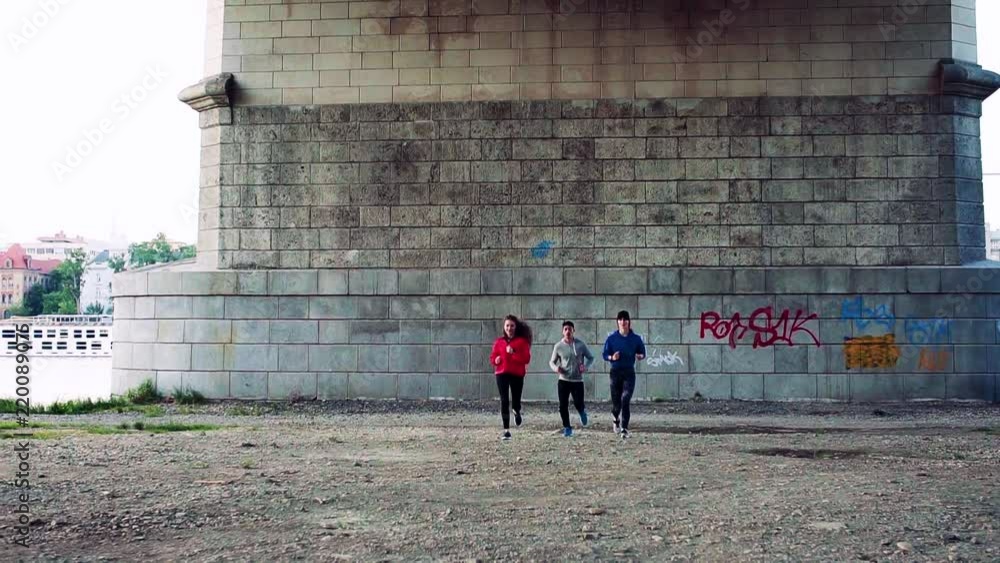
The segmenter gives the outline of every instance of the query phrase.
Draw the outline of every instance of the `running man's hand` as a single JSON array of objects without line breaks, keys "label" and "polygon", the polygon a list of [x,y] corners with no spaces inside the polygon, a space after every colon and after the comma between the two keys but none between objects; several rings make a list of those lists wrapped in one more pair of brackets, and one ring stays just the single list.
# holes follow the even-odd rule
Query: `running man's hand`
[{"label": "running man's hand", "polygon": [[507,345],[506,350],[507,353],[509,354],[513,354],[514,351],[510,345]]},{"label": "running man's hand", "polygon": [[645,355],[643,354],[636,354],[636,360],[638,361],[642,361],[645,357]]},{"label": "running man's hand", "polygon": [[620,359],[620,352],[616,351],[611,357],[612,361],[616,361]]},{"label": "running man's hand", "polygon": [[586,365],[583,363],[582,362],[579,366],[579,371],[581,374],[585,372],[586,370]]},{"label": "running man's hand", "polygon": [[501,358],[499,357],[497,357],[494,362],[495,364],[499,366],[501,362]]}]

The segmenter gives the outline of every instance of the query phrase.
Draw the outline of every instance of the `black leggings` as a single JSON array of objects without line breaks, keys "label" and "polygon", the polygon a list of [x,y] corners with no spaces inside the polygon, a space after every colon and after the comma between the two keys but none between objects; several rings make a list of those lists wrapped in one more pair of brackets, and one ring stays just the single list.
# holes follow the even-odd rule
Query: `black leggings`
[{"label": "black leggings", "polygon": [[504,429],[509,429],[510,417],[510,408],[512,405],[515,412],[520,412],[521,408],[521,397],[525,378],[505,373],[496,374],[496,380],[500,395],[501,403],[501,413]]},{"label": "black leggings", "polygon": [[612,413],[615,420],[619,421],[619,412],[621,415],[620,423],[622,429],[628,429],[630,417],[630,401],[634,391],[636,380],[636,375],[634,371],[630,370],[612,370],[610,373],[610,381],[612,405]]},{"label": "black leggings", "polygon": [[574,405],[577,411],[581,413],[585,410],[584,399],[584,384],[582,381],[578,382],[572,382],[561,380],[558,380],[558,391],[560,415],[563,423],[563,427],[570,427],[570,422],[568,404],[570,395],[572,395]]}]

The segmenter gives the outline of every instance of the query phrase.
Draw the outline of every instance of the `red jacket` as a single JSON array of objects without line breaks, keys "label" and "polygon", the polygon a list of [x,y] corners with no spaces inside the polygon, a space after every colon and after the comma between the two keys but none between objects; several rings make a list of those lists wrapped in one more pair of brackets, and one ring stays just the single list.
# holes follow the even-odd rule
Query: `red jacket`
[{"label": "red jacket", "polygon": [[[505,337],[500,337],[495,342],[490,357],[490,363],[495,369],[495,374],[505,373],[521,377],[525,376],[527,366],[531,359],[530,346],[529,342],[525,339],[521,337],[514,337],[509,343],[514,353],[507,353],[508,342]],[[496,358],[500,358],[500,365],[496,364]]]}]

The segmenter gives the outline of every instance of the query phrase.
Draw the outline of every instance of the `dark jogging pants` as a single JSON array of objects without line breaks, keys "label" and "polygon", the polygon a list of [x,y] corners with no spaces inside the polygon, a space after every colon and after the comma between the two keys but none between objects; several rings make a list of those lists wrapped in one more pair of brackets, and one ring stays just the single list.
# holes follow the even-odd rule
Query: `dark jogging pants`
[{"label": "dark jogging pants", "polygon": [[582,413],[585,407],[584,402],[584,384],[582,381],[576,382],[565,381],[560,379],[558,382],[558,391],[560,415],[563,423],[563,427],[570,427],[570,422],[568,405],[570,396],[572,395],[574,406],[578,412]]},{"label": "dark jogging pants", "polygon": [[630,369],[622,369],[620,370],[612,369],[610,373],[610,390],[612,402],[612,413],[615,420],[620,420],[620,426],[624,429],[628,429],[630,414],[629,406],[635,386],[636,380],[636,375],[634,370]]},{"label": "dark jogging pants", "polygon": [[510,409],[512,405],[514,412],[520,412],[521,408],[521,397],[525,378],[504,373],[495,375],[501,401],[501,413],[504,429],[509,429],[510,419]]}]

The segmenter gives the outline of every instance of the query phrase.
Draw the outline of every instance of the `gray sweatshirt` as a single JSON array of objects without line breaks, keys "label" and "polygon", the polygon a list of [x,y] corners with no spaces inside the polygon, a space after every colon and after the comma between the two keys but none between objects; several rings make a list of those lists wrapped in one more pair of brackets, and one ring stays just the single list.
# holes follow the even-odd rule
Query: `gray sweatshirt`
[{"label": "gray sweatshirt", "polygon": [[[566,343],[564,339],[560,339],[554,346],[550,362],[551,369],[559,374],[559,380],[578,382],[583,380],[579,365],[583,362],[588,370],[594,362],[595,358],[589,350],[584,342],[575,338],[571,344]],[[563,369],[563,373],[559,373],[559,368]]]}]

